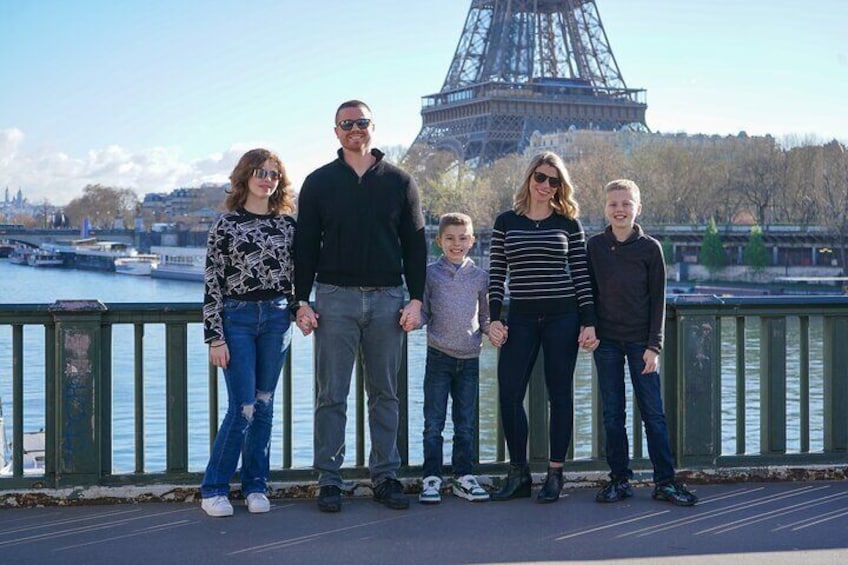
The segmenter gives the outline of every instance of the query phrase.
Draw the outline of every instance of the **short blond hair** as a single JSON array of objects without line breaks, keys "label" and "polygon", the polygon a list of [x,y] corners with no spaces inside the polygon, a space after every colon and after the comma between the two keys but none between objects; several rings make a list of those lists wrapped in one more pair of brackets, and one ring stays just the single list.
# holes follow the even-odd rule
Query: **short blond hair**
[{"label": "short blond hair", "polygon": [[605,186],[605,194],[615,191],[620,190],[628,191],[635,202],[640,203],[641,201],[641,196],[639,187],[634,181],[627,179],[618,179],[610,182]]},{"label": "short blond hair", "polygon": [[467,214],[455,212],[447,213],[441,215],[439,221],[438,234],[440,237],[447,226],[463,226],[467,227],[469,232],[473,233],[473,223],[471,217]]}]

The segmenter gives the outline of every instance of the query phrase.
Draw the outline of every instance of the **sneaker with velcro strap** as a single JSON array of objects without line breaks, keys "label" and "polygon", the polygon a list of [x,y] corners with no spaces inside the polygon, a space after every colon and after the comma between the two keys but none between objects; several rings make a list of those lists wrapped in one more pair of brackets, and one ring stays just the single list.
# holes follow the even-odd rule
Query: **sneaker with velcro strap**
[{"label": "sneaker with velcro strap", "polygon": [[441,493],[442,479],[436,476],[428,476],[423,479],[422,484],[422,489],[419,495],[419,502],[423,504],[437,504],[441,502]]}]

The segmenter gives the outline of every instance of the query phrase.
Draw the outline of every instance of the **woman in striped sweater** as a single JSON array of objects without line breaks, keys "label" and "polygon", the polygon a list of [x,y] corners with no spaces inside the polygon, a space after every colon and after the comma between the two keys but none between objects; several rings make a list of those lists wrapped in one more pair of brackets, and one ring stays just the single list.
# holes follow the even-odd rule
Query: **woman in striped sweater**
[{"label": "woman in striped sweater", "polygon": [[[596,339],[594,330],[595,316],[583,228],[577,219],[579,208],[574,198],[574,189],[563,161],[555,153],[543,152],[532,159],[527,169],[524,181],[514,197],[513,209],[502,214],[495,221],[491,242],[489,299],[491,316],[490,339],[496,347],[501,347],[498,365],[498,381],[502,421],[510,457],[509,474],[501,489],[492,496],[493,501],[530,496],[531,478],[527,461],[528,424],[523,402],[539,349],[543,348],[545,380],[550,404],[549,431],[549,467],[545,482],[537,497],[537,502],[554,502],[558,500],[562,486],[563,465],[571,436],[573,415],[572,396],[573,375],[579,345],[591,347]],[[506,290],[509,294],[509,309],[506,325],[500,320]]]}]

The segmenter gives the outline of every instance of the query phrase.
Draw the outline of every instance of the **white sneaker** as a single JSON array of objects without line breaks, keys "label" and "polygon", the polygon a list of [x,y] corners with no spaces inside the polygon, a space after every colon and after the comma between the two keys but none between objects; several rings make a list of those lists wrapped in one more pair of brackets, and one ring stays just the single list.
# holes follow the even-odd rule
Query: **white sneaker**
[{"label": "white sneaker", "polygon": [[452,486],[453,494],[459,497],[467,500],[476,502],[489,500],[489,494],[481,486],[473,475],[469,474],[452,480]]},{"label": "white sneaker", "polygon": [[202,499],[201,507],[210,517],[227,517],[233,515],[233,508],[227,497],[222,495]]},{"label": "white sneaker", "polygon": [[440,492],[442,481],[438,476],[428,476],[423,479],[422,484],[422,490],[419,496],[419,502],[423,504],[437,504],[441,502],[441,497]]},{"label": "white sneaker", "polygon": [[249,493],[246,500],[249,513],[265,513],[270,511],[270,503],[266,495],[262,493]]}]

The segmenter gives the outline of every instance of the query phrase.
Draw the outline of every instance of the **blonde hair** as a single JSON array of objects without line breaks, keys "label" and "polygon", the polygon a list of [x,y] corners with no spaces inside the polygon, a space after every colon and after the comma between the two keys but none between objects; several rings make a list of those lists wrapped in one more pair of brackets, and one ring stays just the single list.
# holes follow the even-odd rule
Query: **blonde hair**
[{"label": "blonde hair", "polygon": [[633,200],[639,204],[641,201],[641,196],[639,187],[634,181],[627,179],[618,179],[610,182],[604,187],[605,194],[615,191],[622,190],[629,192]]},{"label": "blonde hair", "polygon": [[579,217],[579,206],[574,197],[574,188],[565,164],[557,154],[549,151],[545,151],[538,154],[531,159],[524,176],[524,180],[520,188],[516,191],[513,201],[513,210],[520,215],[526,214],[530,206],[530,181],[537,168],[542,165],[549,165],[557,170],[561,183],[550,200],[550,207],[558,214],[573,219]]}]

